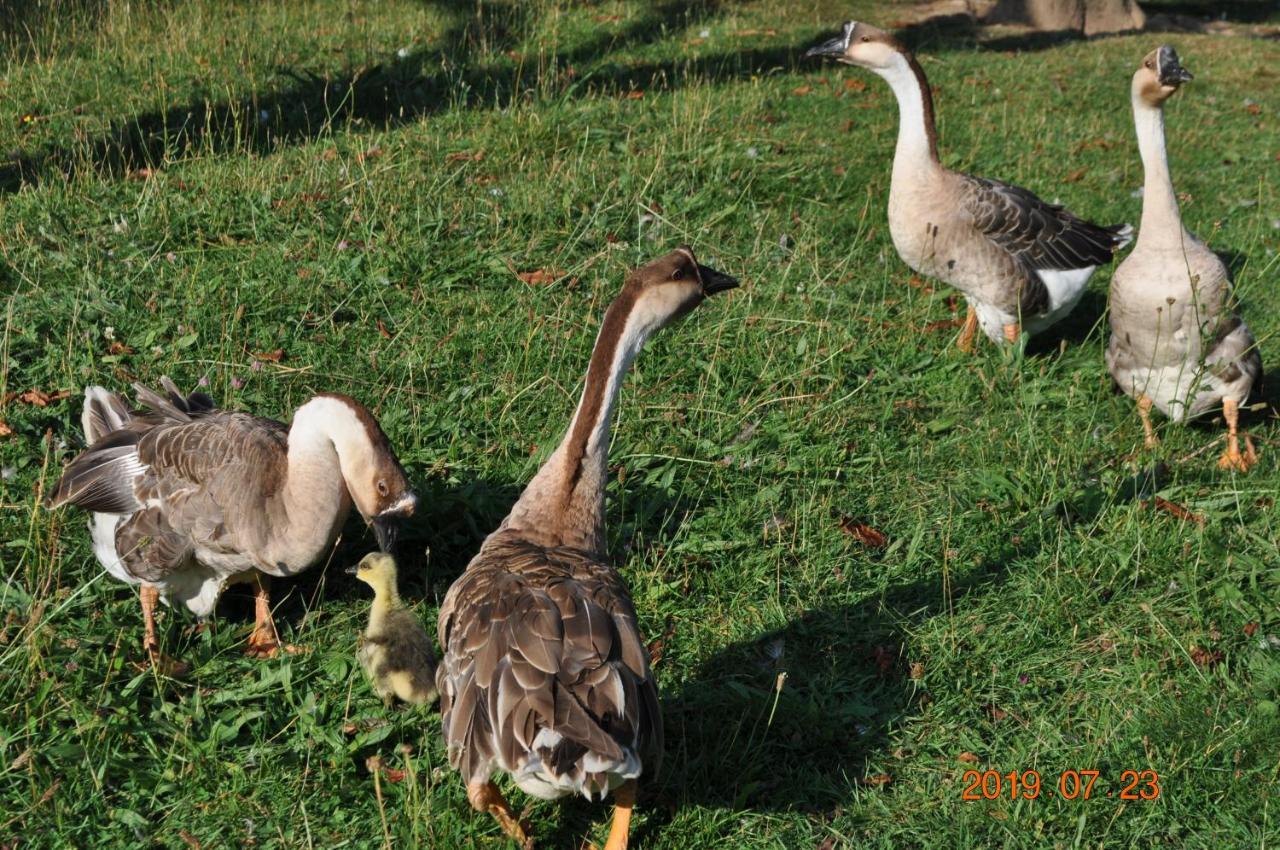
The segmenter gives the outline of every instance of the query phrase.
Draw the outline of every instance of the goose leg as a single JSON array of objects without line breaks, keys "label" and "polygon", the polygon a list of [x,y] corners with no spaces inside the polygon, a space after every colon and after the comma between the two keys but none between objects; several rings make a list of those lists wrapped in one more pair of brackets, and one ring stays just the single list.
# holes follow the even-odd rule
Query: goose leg
[{"label": "goose leg", "polygon": [[1151,422],[1150,411],[1153,406],[1153,400],[1144,395],[1139,395],[1137,399],[1137,406],[1139,415],[1142,422],[1144,433],[1144,445],[1148,448],[1153,448],[1159,445],[1160,441],[1156,435]]},{"label": "goose leg", "polygon": [[626,850],[628,845],[630,820],[634,806],[636,794],[636,783],[634,779],[625,782],[614,791],[615,801],[614,813],[608,838],[604,850]]},{"label": "goose leg", "polygon": [[505,834],[514,841],[523,850],[533,850],[533,841],[527,834],[519,819],[514,815],[498,787],[491,781],[467,784],[468,799],[475,810],[488,812],[495,817]]},{"label": "goose leg", "polygon": [[142,584],[140,588],[140,600],[144,621],[144,642],[143,647],[150,661],[157,671],[163,675],[174,677],[182,676],[189,671],[190,665],[176,660],[161,652],[155,626],[155,608],[159,598],[159,589],[152,585]]},{"label": "goose leg", "polygon": [[1016,344],[1021,334],[1021,327],[1017,322],[1004,325],[1002,329],[1004,337],[1010,344]]},{"label": "goose leg", "polygon": [[956,343],[957,348],[962,352],[967,354],[975,351],[974,340],[978,324],[978,320],[975,308],[970,303],[967,307],[966,316]]},{"label": "goose leg", "polygon": [[269,594],[270,578],[255,571],[252,579],[255,589],[255,627],[249,638],[245,652],[247,656],[263,659],[274,657],[281,648],[271,612]]},{"label": "goose leg", "polygon": [[1223,413],[1228,429],[1227,447],[1217,463],[1220,469],[1231,469],[1241,472],[1247,471],[1257,460],[1256,454],[1251,443],[1246,441],[1247,451],[1242,453],[1239,446],[1238,427],[1238,403],[1233,399],[1223,399]]}]

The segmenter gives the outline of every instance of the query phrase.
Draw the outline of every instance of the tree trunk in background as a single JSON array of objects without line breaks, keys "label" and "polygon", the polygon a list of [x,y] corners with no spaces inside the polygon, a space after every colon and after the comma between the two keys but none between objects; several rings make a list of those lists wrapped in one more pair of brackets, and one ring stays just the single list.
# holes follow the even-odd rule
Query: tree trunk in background
[{"label": "tree trunk in background", "polygon": [[1001,0],[986,18],[984,23],[1014,23],[1027,25],[1041,32],[1070,31],[1091,35],[1142,29],[1146,16],[1134,0]]}]

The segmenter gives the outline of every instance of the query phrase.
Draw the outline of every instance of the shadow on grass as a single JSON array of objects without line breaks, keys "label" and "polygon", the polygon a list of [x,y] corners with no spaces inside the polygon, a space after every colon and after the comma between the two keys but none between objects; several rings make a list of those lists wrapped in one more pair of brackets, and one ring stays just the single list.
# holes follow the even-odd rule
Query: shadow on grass
[{"label": "shadow on grass", "polygon": [[502,109],[529,96],[579,97],[643,89],[672,89],[688,76],[721,79],[749,77],[793,62],[808,45],[741,51],[700,58],[625,65],[606,63],[579,73],[574,66],[595,64],[618,51],[659,42],[673,32],[716,16],[725,4],[722,0],[671,0],[654,4],[646,13],[618,28],[602,28],[586,42],[552,56],[545,65],[530,66],[513,49],[534,21],[532,4],[492,6],[473,0],[440,1],[429,3],[451,12],[455,22],[428,48],[328,77],[282,68],[278,75],[291,83],[272,91],[251,93],[237,100],[198,100],[172,108],[114,120],[108,133],[75,145],[54,144],[32,153],[18,151],[0,167],[0,192],[11,192],[55,175],[71,175],[84,167],[115,176],[193,155],[238,152],[264,155],[284,145],[307,142],[340,127],[391,128],[450,109]]}]

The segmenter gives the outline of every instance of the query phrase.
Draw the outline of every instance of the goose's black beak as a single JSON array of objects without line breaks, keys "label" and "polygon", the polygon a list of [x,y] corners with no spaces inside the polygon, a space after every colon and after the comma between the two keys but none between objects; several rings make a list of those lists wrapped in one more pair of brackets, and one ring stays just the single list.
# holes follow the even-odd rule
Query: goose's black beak
[{"label": "goose's black beak", "polygon": [[704,265],[698,264],[698,273],[702,283],[703,295],[708,296],[737,287],[739,283],[735,278]]},{"label": "goose's black beak", "polygon": [[355,564],[348,567],[343,571],[349,575],[358,575],[359,565]]},{"label": "goose's black beak", "polygon": [[1164,45],[1159,48],[1157,57],[1158,79],[1161,85],[1176,87],[1182,83],[1194,79],[1193,75],[1182,66],[1174,48]]},{"label": "goose's black beak", "polygon": [[815,56],[836,57],[842,56],[848,48],[853,32],[855,24],[852,20],[844,23],[841,36],[829,40],[812,47],[804,54],[806,58]]},{"label": "goose's black beak", "polygon": [[404,520],[413,514],[416,508],[416,497],[411,493],[407,493],[398,501],[372,518],[372,525],[380,550],[387,553],[391,553],[395,545],[400,527]]}]

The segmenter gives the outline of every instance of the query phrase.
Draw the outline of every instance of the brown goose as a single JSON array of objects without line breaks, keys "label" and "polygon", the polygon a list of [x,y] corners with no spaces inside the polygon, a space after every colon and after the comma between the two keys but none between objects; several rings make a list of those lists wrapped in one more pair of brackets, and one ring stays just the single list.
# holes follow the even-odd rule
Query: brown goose
[{"label": "brown goose", "polygon": [[899,104],[900,124],[892,171],[888,213],[891,238],[902,260],[917,272],[935,277],[963,292],[969,305],[958,346],[971,351],[977,326],[994,342],[1016,341],[1023,330],[1035,335],[1067,315],[1077,305],[1096,266],[1111,261],[1114,252],[1128,243],[1132,229],[1127,225],[1104,227],[1084,221],[1062,207],[1045,202],[1029,191],[997,180],[967,175],[944,168],[939,159],[931,90],[921,66],[904,46],[884,31],[864,23],[846,21],[841,36],[809,49],[807,56],[825,56],[872,71],[888,82]]},{"label": "brown goose", "polygon": [[1262,374],[1262,361],[1252,334],[1232,305],[1229,272],[1216,254],[1184,228],[1168,166],[1162,106],[1192,76],[1181,64],[1172,47],[1162,46],[1147,55],[1131,80],[1131,96],[1139,148],[1145,171],[1142,218],[1136,247],[1117,269],[1111,284],[1110,309],[1111,338],[1105,359],[1117,384],[1137,402],[1148,446],[1157,444],[1148,413],[1152,406],[1179,423],[1221,406],[1228,428],[1228,443],[1218,465],[1245,472],[1256,459],[1251,444],[1243,454],[1238,441],[1238,409]]},{"label": "brown goose", "polygon": [[653,771],[662,751],[662,727],[657,692],[625,581],[606,560],[604,502],[611,417],[625,373],[650,335],[699,305],[707,296],[737,286],[733,279],[698,263],[690,249],[683,247],[631,273],[606,313],[594,348],[578,408],[563,440],[446,595],[439,617],[439,638],[445,654],[436,674],[450,765],[462,772],[473,807],[493,813],[509,836],[526,848],[532,844],[491,778],[495,771],[507,772],[524,792],[546,800],[578,793],[594,801],[614,792],[616,805],[606,850],[626,848],[637,779],[647,765]]},{"label": "brown goose", "polygon": [[88,448],[69,463],[48,500],[51,508],[71,503],[93,513],[90,527],[97,559],[112,576],[139,587],[145,625],[144,650],[166,670],[182,668],[160,654],[154,623],[155,601],[180,602],[201,619],[209,617],[226,582],[249,581],[256,585],[256,623],[248,645],[249,655],[270,656],[280,648],[269,605],[268,576],[292,576],[318,562],[332,545],[353,501],[362,515],[373,524],[381,547],[392,545],[396,520],[412,514],[416,503],[403,470],[380,427],[365,407],[344,395],[320,394],[296,410],[291,427],[270,419],[216,409],[211,398],[201,392],[184,397],[170,380],[162,377],[165,396],[135,384],[134,389],[145,410],[131,411],[120,397],[99,386],[88,387],[82,418]]}]

